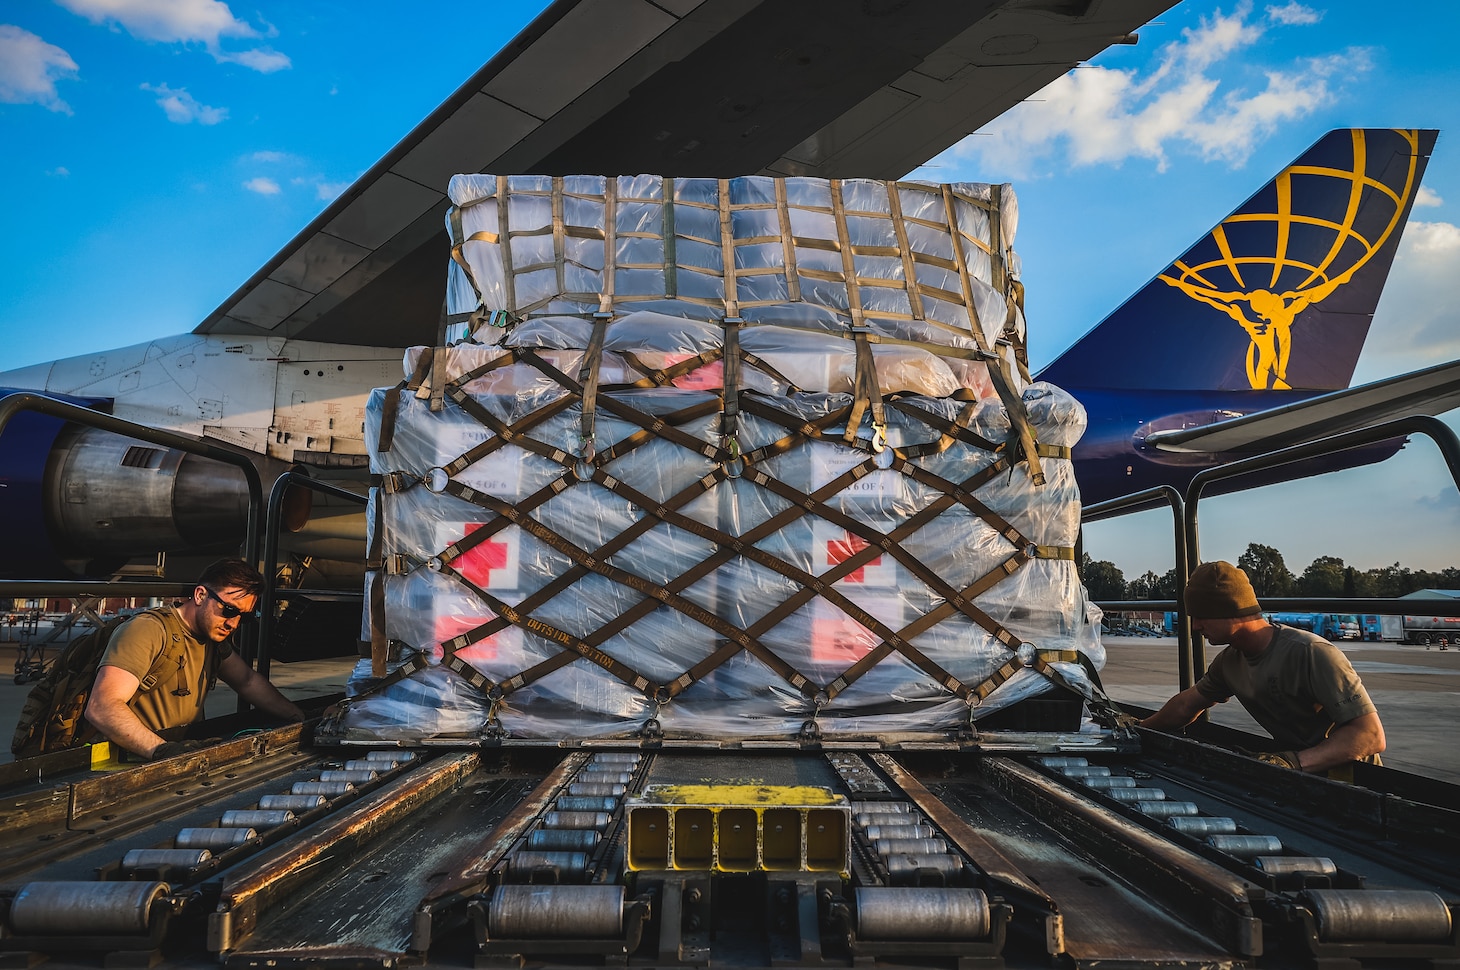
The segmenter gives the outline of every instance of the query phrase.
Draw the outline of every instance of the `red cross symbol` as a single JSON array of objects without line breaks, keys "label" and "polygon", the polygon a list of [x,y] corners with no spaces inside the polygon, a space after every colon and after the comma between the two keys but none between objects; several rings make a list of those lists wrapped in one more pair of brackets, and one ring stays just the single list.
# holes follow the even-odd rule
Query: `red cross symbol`
[{"label": "red cross symbol", "polygon": [[[453,565],[460,573],[477,586],[488,589],[491,584],[491,570],[502,569],[508,565],[510,550],[506,543],[489,539],[478,544],[460,556]],[[467,527],[467,536],[482,526],[477,525]]]},{"label": "red cross symbol", "polygon": [[[830,565],[839,565],[854,556],[869,545],[864,539],[846,532],[843,537],[831,540],[827,545],[827,558]],[[854,583],[865,582],[863,567],[859,566],[844,577],[844,581]],[[880,555],[863,565],[874,566],[882,564]]]}]

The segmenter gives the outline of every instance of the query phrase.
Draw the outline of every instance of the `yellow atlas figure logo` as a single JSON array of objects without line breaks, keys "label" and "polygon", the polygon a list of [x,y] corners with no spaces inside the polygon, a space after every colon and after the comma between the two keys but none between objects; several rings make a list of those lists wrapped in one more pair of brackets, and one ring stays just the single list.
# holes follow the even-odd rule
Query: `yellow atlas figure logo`
[{"label": "yellow atlas figure logo", "polygon": [[[1351,278],[1389,239],[1407,208],[1419,160],[1418,131],[1397,131],[1409,148],[1408,170],[1402,187],[1388,185],[1366,172],[1369,161],[1364,130],[1354,130],[1350,168],[1297,163],[1275,178],[1276,196],[1272,212],[1239,212],[1227,218],[1187,255],[1201,253],[1209,258],[1176,263],[1158,278],[1193,298],[1226,313],[1250,335],[1245,371],[1252,389],[1288,388],[1287,371],[1292,352],[1291,327],[1297,316],[1308,307],[1322,302]],[[1327,180],[1343,180],[1347,199],[1339,219],[1294,210],[1295,197],[1328,201],[1334,197]],[[1234,235],[1252,242],[1262,240],[1262,253],[1243,251],[1232,243]],[[1304,253],[1321,252],[1321,258],[1308,262],[1292,254],[1298,240]],[[1251,232],[1255,223],[1267,231]],[[1295,182],[1305,190],[1295,194]]]}]

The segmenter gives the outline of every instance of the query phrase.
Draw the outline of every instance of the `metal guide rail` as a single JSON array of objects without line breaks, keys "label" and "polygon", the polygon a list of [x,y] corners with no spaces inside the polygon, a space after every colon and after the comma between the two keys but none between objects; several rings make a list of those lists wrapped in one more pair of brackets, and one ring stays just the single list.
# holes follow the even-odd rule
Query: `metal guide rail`
[{"label": "metal guide rail", "polygon": [[511,748],[440,752],[364,748],[347,760],[304,748],[294,736],[262,735],[50,790],[54,810],[7,792],[0,841],[0,964],[260,967],[535,966],[773,967],[890,965],[946,968],[1084,966],[1443,967],[1460,965],[1455,843],[1423,839],[1422,808],[1376,820],[1360,799],[1281,798],[1280,789],[1332,784],[1287,772],[1271,791],[1251,782],[1252,761],[1221,765],[1177,753],[985,756],[949,751],[687,751],[587,745],[576,750]]}]

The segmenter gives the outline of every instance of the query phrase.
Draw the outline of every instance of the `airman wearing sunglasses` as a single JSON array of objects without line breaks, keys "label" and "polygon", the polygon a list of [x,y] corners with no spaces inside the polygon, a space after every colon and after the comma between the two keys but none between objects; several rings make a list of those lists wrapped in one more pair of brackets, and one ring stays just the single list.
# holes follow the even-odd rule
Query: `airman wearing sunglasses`
[{"label": "airman wearing sunglasses", "polygon": [[[192,723],[203,716],[203,702],[216,679],[221,678],[243,699],[266,713],[286,721],[303,721],[303,712],[239,657],[230,641],[244,616],[255,614],[264,578],[244,560],[224,559],[206,568],[188,599],[163,611],[140,614],[117,629],[101,659],[84,716],[109,740],[135,754],[152,759],[171,756],[197,746],[197,741],[166,741],[158,733]],[[158,663],[165,653],[176,663]]]}]

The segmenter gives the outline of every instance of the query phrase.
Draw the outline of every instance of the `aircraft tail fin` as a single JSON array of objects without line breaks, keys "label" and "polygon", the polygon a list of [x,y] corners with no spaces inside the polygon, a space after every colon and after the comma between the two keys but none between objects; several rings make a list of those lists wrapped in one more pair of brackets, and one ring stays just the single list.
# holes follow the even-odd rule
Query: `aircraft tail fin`
[{"label": "aircraft tail fin", "polygon": [[1437,134],[1435,130],[1339,129],[1328,133],[1037,376],[1054,384],[1082,387],[1249,390],[1278,388],[1341,389],[1349,384]]}]

